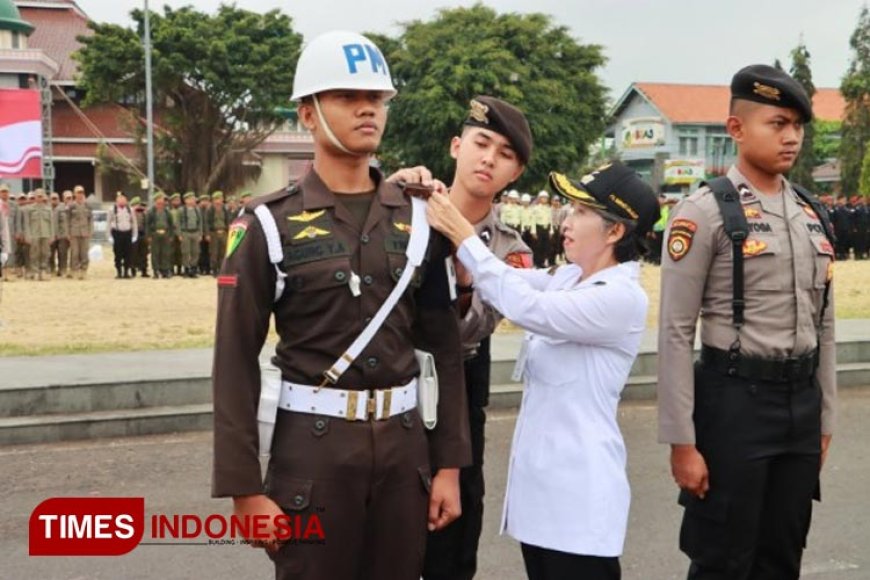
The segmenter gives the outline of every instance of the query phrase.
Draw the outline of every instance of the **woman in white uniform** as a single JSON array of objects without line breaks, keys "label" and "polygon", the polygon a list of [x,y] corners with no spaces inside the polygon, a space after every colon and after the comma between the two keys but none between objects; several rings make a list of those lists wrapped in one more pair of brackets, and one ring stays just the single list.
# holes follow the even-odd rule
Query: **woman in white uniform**
[{"label": "woman in white uniform", "polygon": [[617,405],[640,345],[649,302],[639,282],[639,256],[646,251],[643,240],[659,216],[659,206],[652,189],[625,165],[611,163],[575,182],[558,173],[550,174],[550,187],[573,202],[574,209],[562,226],[565,254],[569,263],[554,270],[518,270],[499,261],[474,234],[474,230],[444,195],[434,194],[428,205],[429,222],[458,246],[457,255],[484,300],[527,331],[518,363],[524,378],[524,393],[513,441],[501,529],[520,541],[527,574],[531,580],[608,580],[621,578],[619,559],[623,549],[630,499],[624,443],[617,422]]}]

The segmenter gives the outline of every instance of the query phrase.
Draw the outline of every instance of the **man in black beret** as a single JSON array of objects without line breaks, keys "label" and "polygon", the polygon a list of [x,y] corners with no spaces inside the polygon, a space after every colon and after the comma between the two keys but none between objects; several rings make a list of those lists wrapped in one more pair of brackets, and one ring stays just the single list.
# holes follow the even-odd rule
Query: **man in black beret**
[{"label": "man in black beret", "polygon": [[[819,470],[824,463],[835,422],[836,388],[834,320],[832,303],[833,252],[827,213],[813,195],[785,179],[802,147],[805,123],[812,120],[812,103],[798,83],[784,72],[764,64],[742,68],[733,78],[731,108],[725,126],[738,148],[737,160],[726,176],[710,180],[672,210],[662,257],[658,376],[659,441],[671,446],[671,471],[680,491],[679,503],[685,508],[679,546],[690,559],[689,580],[777,579],[797,580],[810,522],[813,496],[819,497]],[[693,345],[700,312],[701,357],[694,365]]]},{"label": "man in black beret", "polygon": [[[456,162],[449,198],[474,227],[477,234],[498,258],[514,267],[532,267],[532,253],[517,231],[501,222],[493,206],[495,197],[521,176],[531,156],[533,141],[528,121],[519,109],[500,99],[490,96],[478,96],[472,99],[460,134],[450,140],[450,153]],[[455,260],[460,318],[460,336],[462,341],[473,464],[460,470],[461,516],[444,529],[428,534],[423,580],[470,580],[476,574],[478,545],[482,527],[484,486],[483,465],[486,413],[490,387],[490,336],[503,317],[483,302],[473,287],[471,277],[460,264]],[[431,173],[424,166],[401,170],[390,176],[390,181],[431,183]]]}]

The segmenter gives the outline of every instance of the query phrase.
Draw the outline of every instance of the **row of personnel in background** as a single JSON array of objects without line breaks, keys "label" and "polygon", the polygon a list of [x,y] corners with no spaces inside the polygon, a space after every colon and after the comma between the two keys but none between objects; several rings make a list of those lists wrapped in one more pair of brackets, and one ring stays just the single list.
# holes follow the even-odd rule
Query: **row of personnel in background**
[{"label": "row of personnel in background", "polygon": [[501,221],[521,234],[523,240],[533,252],[535,267],[554,266],[559,257],[564,258],[562,242],[560,231],[565,219],[570,211],[570,207],[564,204],[556,197],[550,198],[549,192],[541,191],[533,200],[530,194],[520,194],[515,189],[502,194],[501,201],[495,204],[496,213]]},{"label": "row of personnel in background", "polygon": [[870,248],[870,211],[864,198],[860,196],[853,196],[849,198],[842,196],[838,197],[836,201],[830,196],[824,196],[820,198],[828,211],[829,218],[833,226],[836,239],[835,245],[836,257],[839,260],[849,259],[851,254],[857,260],[867,259]]},{"label": "row of personnel in background", "polygon": [[137,196],[128,202],[124,194],[119,193],[115,203],[109,211],[108,228],[113,247],[116,278],[132,278],[139,272],[143,278],[148,276],[148,259],[149,253],[155,279],[171,277],[177,275],[194,278],[200,273],[216,275],[226,250],[229,226],[232,220],[253,196],[249,193],[244,193],[237,204],[236,198],[218,191],[209,196],[189,192],[183,195],[175,193],[170,196],[158,191],[150,208]]},{"label": "row of personnel in background", "polygon": [[16,199],[11,199],[9,187],[0,183],[0,226],[8,233],[8,239],[4,244],[4,251],[7,255],[3,270],[3,279],[9,282],[12,271],[20,278],[48,280],[51,270],[67,277],[84,278],[88,265],[88,249],[93,230],[93,220],[92,211],[86,202],[84,189],[76,186],[75,191],[64,191],[62,204],[57,192],[48,196],[44,189],[37,189],[27,195],[19,194]]}]

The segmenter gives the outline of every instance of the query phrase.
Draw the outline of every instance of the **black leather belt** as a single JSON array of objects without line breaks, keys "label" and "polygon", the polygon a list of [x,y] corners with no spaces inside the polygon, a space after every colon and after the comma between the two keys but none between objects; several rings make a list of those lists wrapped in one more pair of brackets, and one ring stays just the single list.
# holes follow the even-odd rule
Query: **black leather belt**
[{"label": "black leather belt", "polygon": [[812,377],[818,367],[818,350],[799,357],[791,357],[784,359],[766,359],[745,357],[739,354],[703,345],[700,359],[702,366],[730,376],[736,376],[747,379],[784,383],[793,382]]}]

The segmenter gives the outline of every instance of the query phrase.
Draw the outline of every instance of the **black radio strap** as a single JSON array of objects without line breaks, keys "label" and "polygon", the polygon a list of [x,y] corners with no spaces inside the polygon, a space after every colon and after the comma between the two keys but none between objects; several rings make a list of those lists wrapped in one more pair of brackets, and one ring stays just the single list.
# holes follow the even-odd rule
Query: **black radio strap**
[{"label": "black radio strap", "polygon": [[708,181],[702,184],[707,186],[713,193],[719,207],[723,220],[724,231],[732,243],[732,324],[738,331],[744,324],[745,301],[744,296],[744,266],[743,245],[748,236],[749,230],[748,225],[738,192],[733,184],[728,178],[723,176]]}]

